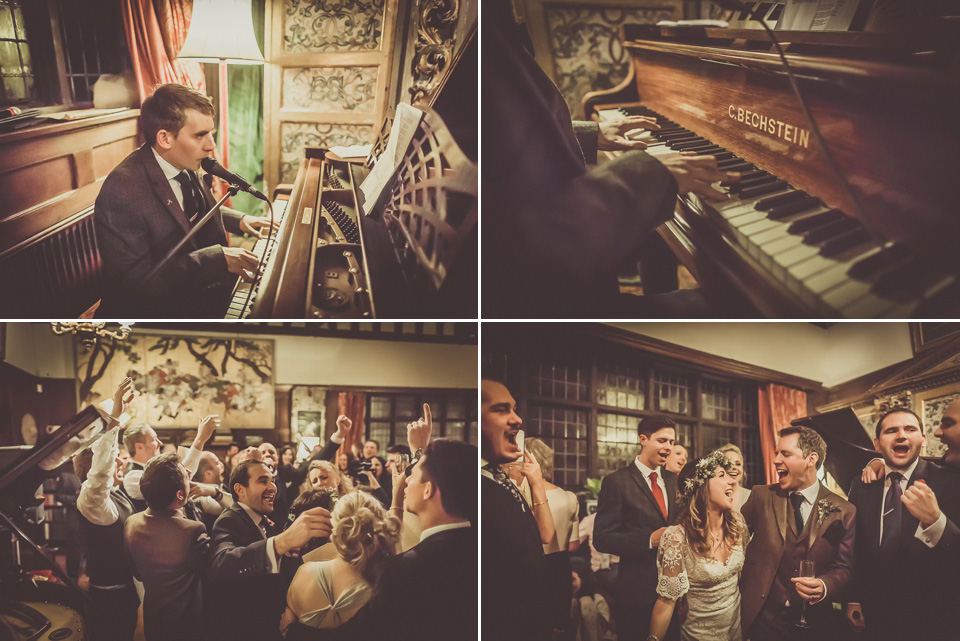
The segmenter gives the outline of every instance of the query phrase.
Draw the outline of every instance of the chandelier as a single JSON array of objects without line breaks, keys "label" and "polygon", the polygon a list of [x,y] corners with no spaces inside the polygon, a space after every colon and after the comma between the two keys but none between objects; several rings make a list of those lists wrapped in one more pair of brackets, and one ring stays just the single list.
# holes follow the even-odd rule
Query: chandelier
[{"label": "chandelier", "polygon": [[79,340],[86,344],[91,344],[99,338],[110,338],[121,341],[125,340],[129,336],[133,322],[119,323],[96,322],[90,321],[70,321],[68,322],[51,322],[51,329],[56,335],[70,334],[77,335]]}]

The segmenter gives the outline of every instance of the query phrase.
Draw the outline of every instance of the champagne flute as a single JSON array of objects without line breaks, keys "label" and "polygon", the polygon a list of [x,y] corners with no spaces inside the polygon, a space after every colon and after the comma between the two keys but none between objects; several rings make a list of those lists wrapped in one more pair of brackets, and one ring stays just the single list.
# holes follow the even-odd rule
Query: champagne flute
[{"label": "champagne flute", "polygon": [[[815,577],[815,563],[811,560],[801,560],[800,562],[798,574],[799,577]],[[801,597],[801,613],[799,621],[795,625],[800,628],[809,628],[811,627],[805,616],[806,604],[806,600]]]}]

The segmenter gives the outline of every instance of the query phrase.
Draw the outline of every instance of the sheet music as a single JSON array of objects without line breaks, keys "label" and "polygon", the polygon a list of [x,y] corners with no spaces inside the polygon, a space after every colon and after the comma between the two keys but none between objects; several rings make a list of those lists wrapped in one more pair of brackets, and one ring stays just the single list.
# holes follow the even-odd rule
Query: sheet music
[{"label": "sheet music", "polygon": [[360,186],[366,204],[365,211],[369,214],[384,188],[402,159],[424,113],[406,103],[400,103],[397,107],[387,146],[366,178]]}]

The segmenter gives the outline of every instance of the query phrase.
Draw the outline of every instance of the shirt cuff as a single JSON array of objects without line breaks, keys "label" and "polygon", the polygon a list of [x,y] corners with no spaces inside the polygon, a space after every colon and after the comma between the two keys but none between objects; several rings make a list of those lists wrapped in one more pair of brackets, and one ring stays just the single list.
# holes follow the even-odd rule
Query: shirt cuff
[{"label": "shirt cuff", "polygon": [[820,599],[811,602],[811,604],[816,604],[821,602],[825,600],[827,595],[827,588],[825,583],[822,579],[816,578],[821,584],[823,588],[823,594]]},{"label": "shirt cuff", "polygon": [[278,573],[278,562],[274,545],[274,537],[269,537],[267,540],[267,555],[269,563],[269,573],[274,574]]},{"label": "shirt cuff", "polygon": [[343,443],[345,439],[343,437],[339,437],[335,432],[330,438],[331,442],[338,444],[342,444]]},{"label": "shirt cuff", "polygon": [[202,454],[202,450],[200,450],[191,445],[187,453],[182,461],[183,466],[189,471],[191,480],[196,473]]},{"label": "shirt cuff", "polygon": [[941,510],[941,514],[938,520],[925,529],[919,524],[915,533],[915,537],[924,543],[928,547],[932,548],[937,546],[945,530],[947,518],[945,514]]}]

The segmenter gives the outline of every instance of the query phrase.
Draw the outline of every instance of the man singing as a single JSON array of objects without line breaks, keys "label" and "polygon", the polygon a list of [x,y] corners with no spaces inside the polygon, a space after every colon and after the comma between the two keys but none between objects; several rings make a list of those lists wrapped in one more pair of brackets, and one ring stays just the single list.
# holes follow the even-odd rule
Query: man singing
[{"label": "man singing", "polygon": [[218,211],[157,274],[145,282],[146,277],[217,201],[196,175],[202,160],[213,152],[214,109],[209,98],[190,88],[176,84],[162,85],[142,103],[140,120],[146,143],[123,160],[106,178],[96,202],[94,214],[97,240],[103,263],[104,292],[98,315],[104,317],[202,317],[223,316],[236,276],[251,281],[259,266],[255,254],[243,249],[227,247],[226,231],[258,235],[269,227],[269,220],[223,209]]}]

